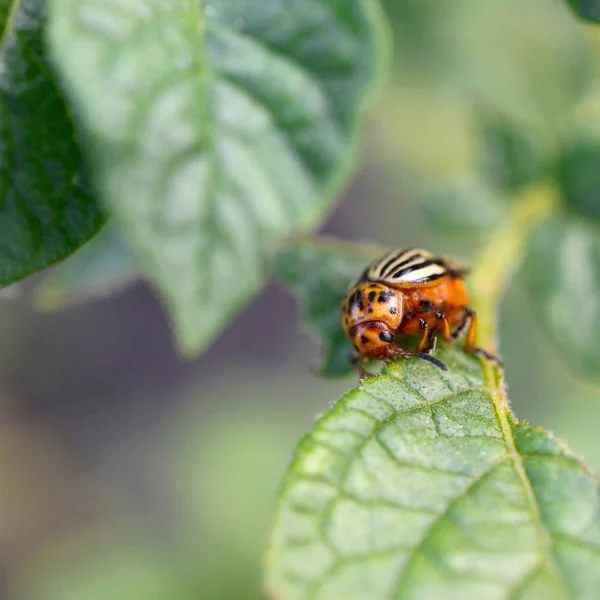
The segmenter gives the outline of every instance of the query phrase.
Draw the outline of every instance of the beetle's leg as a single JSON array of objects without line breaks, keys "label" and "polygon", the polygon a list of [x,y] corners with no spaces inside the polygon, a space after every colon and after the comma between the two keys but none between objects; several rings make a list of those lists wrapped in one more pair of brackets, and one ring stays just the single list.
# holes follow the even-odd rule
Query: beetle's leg
[{"label": "beetle's leg", "polygon": [[454,342],[458,340],[464,333],[467,327],[470,323],[470,317],[466,316],[460,323],[456,330],[451,334],[451,341]]},{"label": "beetle's leg", "polygon": [[427,347],[423,350],[424,353],[430,355],[435,351],[437,344],[437,337],[436,333],[438,333],[434,330],[431,330],[428,337],[428,343]]},{"label": "beetle's leg", "polygon": [[447,342],[451,342],[452,340],[452,334],[450,324],[447,318],[444,317],[442,322],[443,328],[443,334],[444,338]]},{"label": "beetle's leg", "polygon": [[369,359],[366,357],[361,357],[359,352],[355,347],[349,355],[349,360],[351,364],[353,369],[359,374],[359,381],[367,379],[374,376],[372,373],[368,372],[365,368],[367,364]]},{"label": "beetle's leg", "polygon": [[416,349],[416,353],[422,353],[428,341],[429,341],[430,329],[425,319],[421,318],[419,320],[419,325],[423,332],[421,338],[418,343]]},{"label": "beetle's leg", "polygon": [[497,363],[497,364],[502,365],[502,363],[499,358],[483,349],[476,346],[475,342],[477,330],[477,320],[476,313],[469,306],[465,307],[466,316],[465,321],[469,320],[469,325],[465,345],[466,350],[471,353]]},{"label": "beetle's leg", "polygon": [[436,317],[441,324],[442,328],[442,334],[447,342],[451,342],[453,341],[451,328],[448,319],[446,318],[446,314],[442,311],[436,311]]}]

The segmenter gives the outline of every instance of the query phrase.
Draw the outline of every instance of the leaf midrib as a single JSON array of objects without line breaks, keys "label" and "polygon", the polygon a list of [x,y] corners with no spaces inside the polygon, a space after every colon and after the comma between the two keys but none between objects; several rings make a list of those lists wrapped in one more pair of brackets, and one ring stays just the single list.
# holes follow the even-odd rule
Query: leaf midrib
[{"label": "leaf midrib", "polygon": [[[537,533],[544,564],[551,570],[560,586],[562,595],[566,598],[570,597],[568,585],[555,557],[552,540],[542,521],[541,510],[534,490],[525,468],[522,455],[518,452],[512,428],[508,418],[508,400],[505,392],[503,372],[501,367],[493,365],[482,359],[482,365],[485,388],[490,395],[508,452],[508,457],[511,458],[516,472]],[[539,569],[539,564],[535,569]]]}]

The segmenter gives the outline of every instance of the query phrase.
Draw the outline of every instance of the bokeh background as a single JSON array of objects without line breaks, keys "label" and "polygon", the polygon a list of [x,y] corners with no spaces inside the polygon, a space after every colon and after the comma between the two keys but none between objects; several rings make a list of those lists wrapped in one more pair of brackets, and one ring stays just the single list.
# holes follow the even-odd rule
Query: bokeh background
[{"label": "bokeh background", "polygon": [[[278,486],[298,439],[329,404],[355,383],[354,378],[324,382],[311,374],[321,358],[318,346],[302,332],[294,300],[275,285],[243,312],[206,355],[186,364],[176,357],[166,319],[150,289],[140,282],[120,294],[51,314],[38,313],[25,302],[4,300],[0,310],[0,598],[27,600],[162,600],[261,598],[260,569]],[[455,174],[468,173],[474,157],[472,99],[541,126],[560,123],[578,98],[593,97],[600,70],[600,38],[593,28],[578,23],[561,0],[388,0],[385,4],[394,32],[394,63],[368,125],[359,170],[322,230],[349,240],[371,240],[387,246],[414,245],[470,259],[482,242],[476,232],[446,235],[430,228],[421,203],[422,189]],[[600,470],[600,386],[573,375],[540,329],[517,276],[501,305],[501,342],[513,408],[519,417],[546,427],[565,439],[591,466]]]}]

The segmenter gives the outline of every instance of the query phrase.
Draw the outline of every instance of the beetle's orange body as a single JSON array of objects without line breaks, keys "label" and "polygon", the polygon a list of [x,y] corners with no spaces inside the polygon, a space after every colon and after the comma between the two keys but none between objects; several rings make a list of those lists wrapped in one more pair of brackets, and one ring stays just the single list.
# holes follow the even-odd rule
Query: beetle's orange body
[{"label": "beetle's orange body", "polygon": [[[354,347],[353,361],[372,358],[384,360],[402,356],[418,356],[446,370],[445,364],[431,356],[436,344],[437,335],[441,334],[446,341],[455,341],[468,325],[466,350],[492,358],[487,352],[475,347],[476,321],[475,314],[469,305],[468,296],[463,277],[467,270],[422,250],[404,249],[388,253],[370,265],[350,289],[342,310],[342,324]],[[397,339],[399,335],[419,335],[416,352],[410,352],[400,346]]]}]

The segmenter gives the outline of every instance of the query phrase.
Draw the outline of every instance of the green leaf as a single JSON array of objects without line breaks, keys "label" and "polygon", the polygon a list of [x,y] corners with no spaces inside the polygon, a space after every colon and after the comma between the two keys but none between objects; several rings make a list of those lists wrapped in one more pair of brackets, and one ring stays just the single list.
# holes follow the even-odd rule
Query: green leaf
[{"label": "green leaf", "polygon": [[428,598],[432,600],[472,598],[518,598],[540,600],[595,598],[600,587],[600,526],[599,483],[561,443],[542,430],[519,422],[503,405],[495,383],[483,374],[480,362],[455,348],[439,353],[450,369],[446,373],[423,361],[408,359],[395,361],[383,373],[344,395],[320,420],[300,444],[281,491],[268,557],[267,585],[272,597],[280,599]]},{"label": "green leaf", "polygon": [[567,2],[574,12],[582,19],[594,23],[600,23],[600,0],[567,0]]},{"label": "green leaf", "polygon": [[585,217],[600,219],[600,140],[583,140],[566,149],[558,159],[556,170],[556,174],[565,203],[571,210]]},{"label": "green leaf", "polygon": [[596,228],[577,220],[570,220],[557,217],[544,222],[534,231],[523,268],[523,278],[534,306],[534,313],[540,321],[557,348],[575,371],[586,376],[598,378],[600,374],[600,351],[597,343],[600,337],[600,236]]},{"label": "green leaf", "polygon": [[479,148],[477,154],[478,168],[485,179],[497,189],[511,193],[537,181],[543,174],[546,164],[543,145],[540,140],[536,138],[536,134],[528,124],[514,121],[503,115],[489,111],[481,111],[478,120],[478,134]]},{"label": "green leaf", "polygon": [[93,173],[105,200],[142,267],[159,288],[171,312],[181,349],[188,354],[206,347],[228,320],[266,283],[266,264],[285,235],[314,228],[329,210],[354,160],[358,122],[379,70],[385,32],[377,3],[373,0],[213,0],[203,7],[200,1],[151,2],[147,0],[52,0],[50,40],[56,63],[85,126],[90,144]]},{"label": "green leaf", "polygon": [[385,251],[375,246],[343,244],[334,240],[321,239],[300,241],[284,250],[278,257],[275,267],[276,277],[298,297],[299,302],[303,307],[303,322],[307,323],[309,329],[325,345],[325,361],[320,373],[325,376],[334,377],[344,376],[351,372],[349,357],[352,350],[352,346],[341,325],[341,308],[348,288],[370,262]]},{"label": "green leaf", "polygon": [[113,294],[129,286],[139,275],[136,263],[129,248],[112,225],[107,225],[98,235],[51,271],[40,285],[36,294],[36,305],[43,310],[54,310],[67,307],[85,300]]},{"label": "green leaf", "polygon": [[0,192],[0,286],[11,284],[66,257],[96,232],[103,222],[103,217],[87,188],[77,132],[61,91],[50,69],[43,44],[45,32],[44,3],[40,0],[5,0],[0,3],[0,45],[1,81],[0,102],[2,108],[0,116],[0,162],[2,166]]}]

